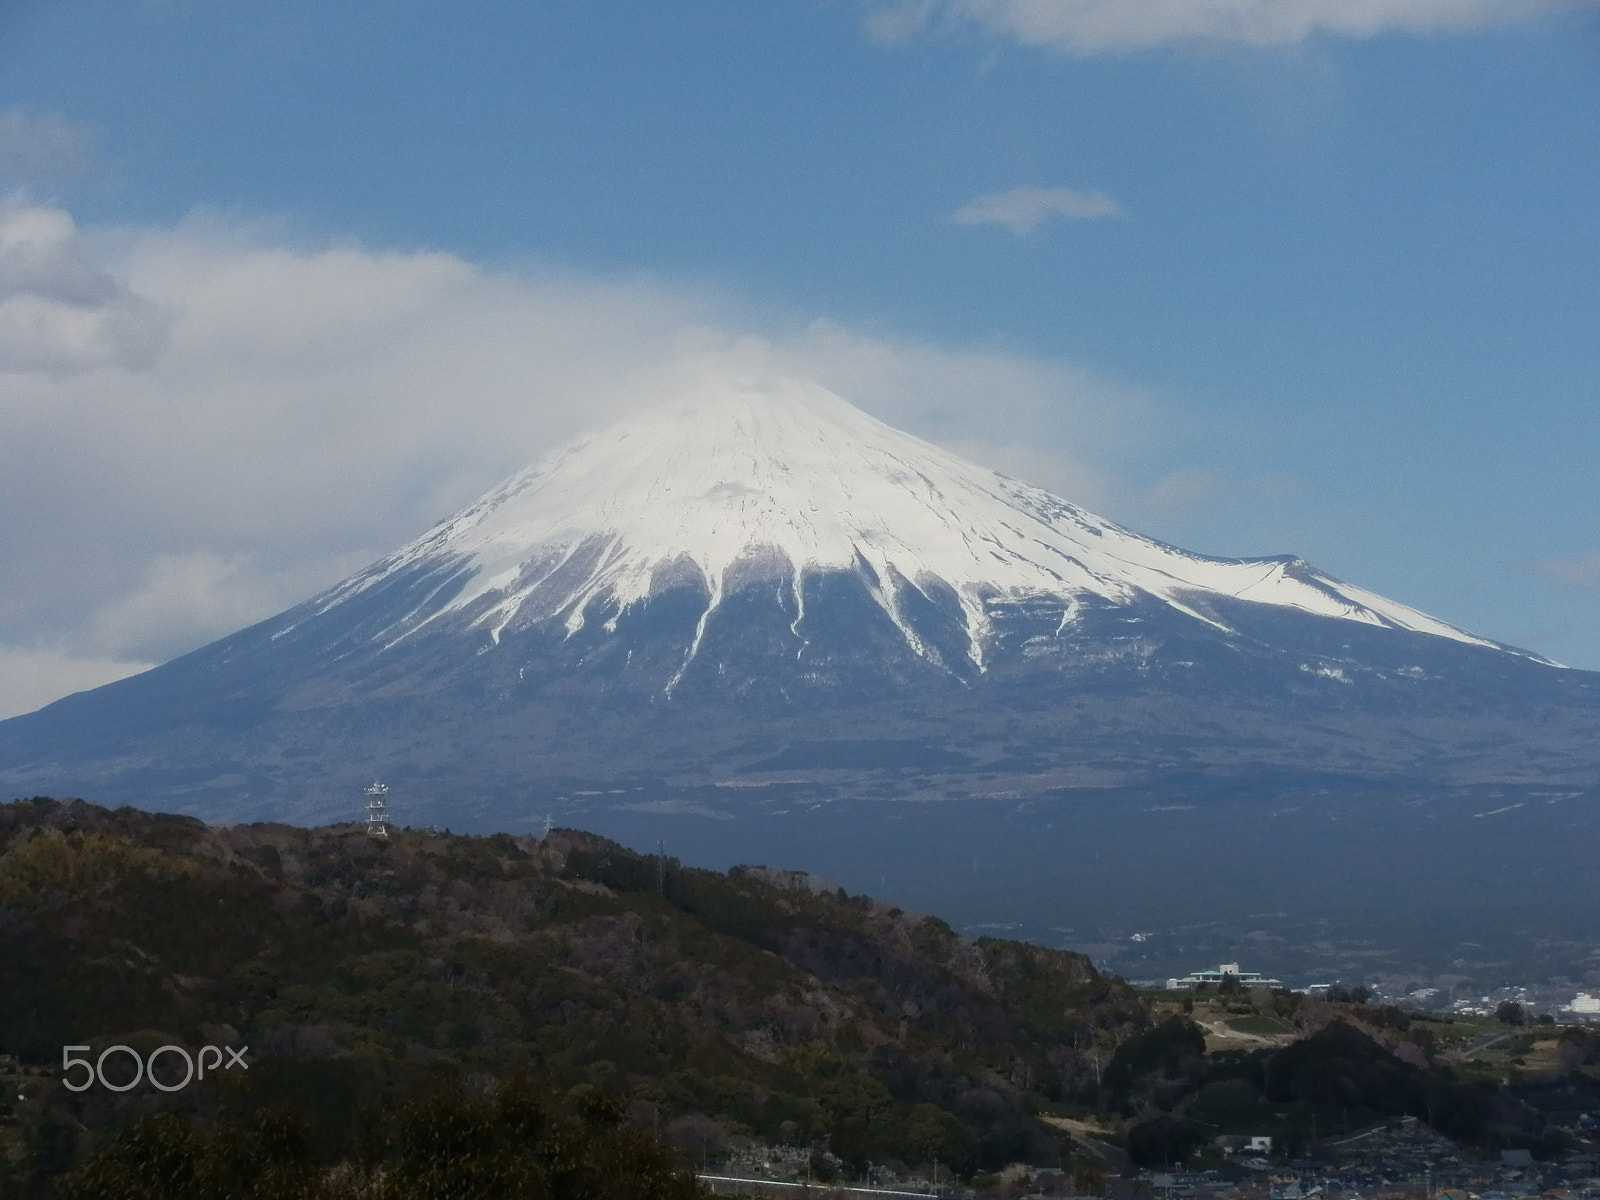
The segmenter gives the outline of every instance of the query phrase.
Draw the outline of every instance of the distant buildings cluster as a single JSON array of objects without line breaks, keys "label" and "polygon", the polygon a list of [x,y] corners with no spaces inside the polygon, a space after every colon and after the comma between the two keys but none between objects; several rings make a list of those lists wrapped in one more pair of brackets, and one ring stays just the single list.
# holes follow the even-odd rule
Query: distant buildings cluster
[{"label": "distant buildings cluster", "polygon": [[[1348,990],[1359,993],[1359,998],[1425,1009],[1444,1008],[1460,1016],[1493,1016],[1504,1001],[1512,1001],[1530,1013],[1548,1013],[1559,1021],[1590,1022],[1600,1020],[1600,996],[1579,991],[1569,1003],[1562,1003],[1546,989],[1538,998],[1526,987],[1508,986],[1488,995],[1445,999],[1438,988],[1420,988],[1399,997],[1390,997],[1363,987]],[[1285,990],[1286,985],[1259,972],[1243,970],[1239,963],[1223,963],[1213,969],[1195,970],[1184,976],[1166,978],[1164,986],[1167,991],[1218,990],[1229,983],[1246,990],[1258,988]],[[1315,999],[1348,999],[1347,990],[1335,984],[1313,983],[1301,988],[1292,989]],[[1160,981],[1151,981],[1143,986],[1160,986]]]},{"label": "distant buildings cluster", "polygon": [[1224,1138],[1217,1141],[1233,1162],[1248,1172],[1246,1177],[1216,1170],[1140,1172],[1149,1200],[1584,1200],[1600,1199],[1600,1168],[1591,1152],[1572,1153],[1553,1161],[1536,1161],[1527,1149],[1504,1149],[1495,1158],[1481,1159],[1466,1153],[1414,1117],[1400,1117],[1320,1144],[1314,1160],[1267,1160],[1272,1147],[1258,1148],[1263,1139]]}]

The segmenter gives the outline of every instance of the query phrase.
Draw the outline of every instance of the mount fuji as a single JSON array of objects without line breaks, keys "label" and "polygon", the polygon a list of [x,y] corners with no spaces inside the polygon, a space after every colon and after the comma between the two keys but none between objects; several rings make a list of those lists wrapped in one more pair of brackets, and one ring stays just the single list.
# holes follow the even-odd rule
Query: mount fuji
[{"label": "mount fuji", "polygon": [[[392,782],[404,819],[480,829],[536,826],[553,812],[632,840],[692,836],[706,857],[780,860],[878,883],[914,823],[945,890],[924,901],[948,906],[954,868],[978,844],[1015,863],[1049,843],[1048,872],[1084,847],[1131,839],[1154,874],[1095,875],[1100,850],[1080,861],[1074,895],[1159,892],[1160,873],[1208,846],[1225,855],[1284,813],[1261,860],[1303,865],[1330,845],[1311,819],[1369,831],[1348,852],[1374,865],[1409,836],[1454,847],[1451,871],[1518,862],[1514,845],[1594,846],[1600,678],[1484,638],[1335,578],[1292,556],[1221,559],[1166,546],[885,425],[818,386],[788,382],[727,387],[657,407],[563,447],[376,564],[287,612],[142,674],[0,723],[0,788],[132,803],[221,819],[345,820],[374,772]],[[993,914],[1001,885],[971,892],[968,915]],[[1090,839],[1090,811],[1121,825]],[[1057,816],[1084,837],[1051,842]],[[996,813],[1033,824],[1002,837]]]},{"label": "mount fuji", "polygon": [[0,724],[0,785],[159,801],[211,816],[313,815],[330,789],[378,771],[410,779],[430,814],[486,822],[540,794],[641,777],[725,784],[795,773],[868,771],[918,779],[917,792],[963,792],[962,776],[1001,776],[1039,786],[1118,785],[1180,775],[1304,774],[1330,778],[1587,784],[1593,777],[1600,678],[1482,638],[1325,574],[1295,557],[1218,559],[1166,546],[886,425],[816,385],[783,382],[723,388],[662,406],[567,444],[385,559],[289,611],[153,670]]}]

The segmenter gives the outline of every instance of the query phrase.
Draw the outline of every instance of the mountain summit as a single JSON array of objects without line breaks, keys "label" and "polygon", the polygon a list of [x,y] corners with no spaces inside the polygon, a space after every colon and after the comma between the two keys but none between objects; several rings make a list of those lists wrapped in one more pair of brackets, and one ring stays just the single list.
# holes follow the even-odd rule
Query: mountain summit
[{"label": "mountain summit", "polygon": [[1216,559],[1165,546],[883,424],[822,388],[790,382],[727,388],[658,407],[568,444],[372,567],[292,610],[146,673],[0,724],[0,786],[160,804],[210,816],[317,816],[329,787],[356,789],[376,769],[423,793],[413,810],[487,826],[543,795],[609,795],[615,787],[720,787],[870,778],[882,794],[967,795],[979,777],[989,792],[1251,776],[1542,782],[1577,777],[1594,767],[1595,677],[1483,639],[1322,573],[1296,558]]},{"label": "mountain summit", "polygon": [[[785,608],[797,658],[806,656],[808,577],[851,575],[916,655],[956,672],[984,669],[1008,605],[1055,617],[1058,635],[1081,618],[1088,603],[1127,606],[1146,598],[1224,633],[1233,634],[1215,601],[1241,601],[1494,646],[1415,610],[1330,578],[1295,558],[1220,559],[1189,553],[1130,532],[1039,489],[977,466],[879,421],[818,386],[788,382],[728,389],[661,407],[565,446],[314,604],[319,618],[391,580],[420,572],[441,582],[380,636],[390,644],[437,622],[483,633],[493,642],[520,628],[554,625],[570,637],[592,624],[613,631],[629,612],[671,588],[699,587],[705,598],[676,680],[700,652],[708,626],[726,599],[761,581]],[[925,614],[941,608],[959,639],[930,637]]]}]

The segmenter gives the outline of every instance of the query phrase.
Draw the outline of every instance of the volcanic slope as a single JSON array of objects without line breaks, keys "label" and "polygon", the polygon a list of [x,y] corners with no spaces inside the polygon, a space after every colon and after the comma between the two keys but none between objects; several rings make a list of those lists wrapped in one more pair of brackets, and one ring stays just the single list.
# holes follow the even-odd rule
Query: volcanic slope
[{"label": "volcanic slope", "polygon": [[1279,778],[1565,785],[1595,777],[1600,678],[1476,636],[1285,557],[1217,559],[1165,546],[894,429],[811,384],[732,387],[662,406],[564,447],[382,561],[294,609],[156,669],[0,724],[0,787],[148,801],[209,816],[319,817],[326,796],[376,769],[407,780],[427,815],[487,826],[547,795],[667,782],[676,787],[867,774],[878,793],[962,794],[978,776],[986,789],[1115,786],[1178,778]]}]

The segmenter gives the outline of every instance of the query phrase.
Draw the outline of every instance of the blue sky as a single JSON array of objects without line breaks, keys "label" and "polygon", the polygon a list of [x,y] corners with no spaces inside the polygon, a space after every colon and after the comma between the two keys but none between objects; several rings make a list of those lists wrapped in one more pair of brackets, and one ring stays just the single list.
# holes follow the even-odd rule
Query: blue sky
[{"label": "blue sky", "polygon": [[1600,403],[1600,7],[1530,0],[884,0],[474,3],[197,0],[0,1],[0,305],[0,503],[23,518],[0,538],[13,570],[0,589],[0,714],[187,649],[294,600],[407,537],[690,354],[773,364],[821,378],[878,414],[1166,540],[1215,554],[1299,553],[1333,573],[1484,634],[1600,669]]}]

